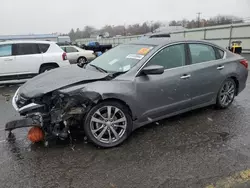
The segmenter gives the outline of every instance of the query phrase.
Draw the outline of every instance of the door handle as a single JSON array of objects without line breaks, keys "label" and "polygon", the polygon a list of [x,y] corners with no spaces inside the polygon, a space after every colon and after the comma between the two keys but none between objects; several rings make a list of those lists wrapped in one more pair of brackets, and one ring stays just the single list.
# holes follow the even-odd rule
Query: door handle
[{"label": "door handle", "polygon": [[224,66],[219,66],[218,65],[217,70],[221,70],[224,69]]},{"label": "door handle", "polygon": [[12,61],[14,59],[10,58],[5,58],[4,61]]},{"label": "door handle", "polygon": [[191,75],[189,74],[185,74],[179,78],[183,79],[187,79],[191,77]]}]

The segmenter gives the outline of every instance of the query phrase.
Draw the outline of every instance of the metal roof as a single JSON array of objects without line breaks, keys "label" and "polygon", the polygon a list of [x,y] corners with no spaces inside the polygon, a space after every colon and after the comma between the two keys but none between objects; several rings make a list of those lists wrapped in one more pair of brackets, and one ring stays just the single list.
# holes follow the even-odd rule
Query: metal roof
[{"label": "metal roof", "polygon": [[163,26],[165,27],[161,27],[155,30],[154,33],[158,34],[163,33],[171,33],[177,31],[182,31],[187,29],[181,26]]},{"label": "metal roof", "polygon": [[51,34],[33,34],[31,35],[0,35],[0,40],[12,40],[27,39],[36,39],[51,38],[57,38],[58,36],[59,35]]}]

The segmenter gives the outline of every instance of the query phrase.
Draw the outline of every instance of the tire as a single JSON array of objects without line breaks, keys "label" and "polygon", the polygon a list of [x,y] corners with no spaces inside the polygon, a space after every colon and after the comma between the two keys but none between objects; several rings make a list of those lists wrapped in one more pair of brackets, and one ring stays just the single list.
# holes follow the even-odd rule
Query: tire
[{"label": "tire", "polygon": [[41,67],[39,72],[40,74],[48,71],[54,69],[58,67],[54,65],[46,65]]},{"label": "tire", "polygon": [[87,63],[87,59],[84,57],[79,57],[77,61],[78,64],[83,64]]},{"label": "tire", "polygon": [[[229,107],[232,103],[234,100],[236,93],[237,89],[235,81],[231,78],[227,78],[223,83],[217,95],[216,103],[216,107],[220,109],[225,109]],[[227,85],[228,84],[230,85]]]},{"label": "tire", "polygon": [[[97,146],[104,148],[109,148],[117,146],[125,141],[132,131],[132,119],[128,107],[118,102],[114,101],[105,101],[98,104],[91,109],[87,114],[84,121],[84,130],[87,137],[91,142]],[[110,110],[110,118],[108,118],[108,107]],[[98,119],[98,123],[96,122]],[[101,114],[102,116],[98,115]],[[120,122],[116,121],[119,120]]]}]

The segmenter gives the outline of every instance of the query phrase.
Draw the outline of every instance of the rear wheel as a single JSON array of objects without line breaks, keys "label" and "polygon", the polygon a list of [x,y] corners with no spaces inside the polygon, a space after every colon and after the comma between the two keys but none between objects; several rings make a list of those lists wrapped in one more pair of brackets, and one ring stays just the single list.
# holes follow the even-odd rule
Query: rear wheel
[{"label": "rear wheel", "polygon": [[236,85],[235,81],[231,78],[227,78],[223,83],[218,93],[217,98],[216,106],[219,108],[224,109],[229,107],[232,103],[235,97],[236,93]]},{"label": "rear wheel", "polygon": [[57,66],[53,65],[45,65],[41,67],[39,73],[47,72],[47,71],[57,68]]},{"label": "rear wheel", "polygon": [[116,146],[120,144],[130,135],[132,128],[132,119],[128,109],[125,105],[115,101],[107,101],[100,103],[95,106],[90,110],[86,116],[84,124],[84,130],[86,135],[90,141],[96,145],[101,147],[108,148]]},{"label": "rear wheel", "polygon": [[87,63],[87,59],[84,57],[80,57],[79,59],[78,57],[77,63],[79,64],[83,64]]}]

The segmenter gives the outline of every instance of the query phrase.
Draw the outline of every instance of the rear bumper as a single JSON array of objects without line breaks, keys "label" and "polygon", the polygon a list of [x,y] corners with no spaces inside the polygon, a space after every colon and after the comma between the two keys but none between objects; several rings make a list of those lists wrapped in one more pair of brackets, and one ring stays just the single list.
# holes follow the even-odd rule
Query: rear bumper
[{"label": "rear bumper", "polygon": [[244,90],[246,86],[246,84],[248,77],[248,73],[249,75],[248,70],[246,70],[243,75],[242,73],[239,79],[239,83],[238,94]]},{"label": "rear bumper", "polygon": [[93,56],[93,57],[88,58],[88,62],[89,62],[93,61],[96,57],[97,56]]},{"label": "rear bumper", "polygon": [[59,67],[63,67],[68,66],[70,65],[70,61],[69,60],[65,60],[63,61],[59,63],[58,62]]}]

